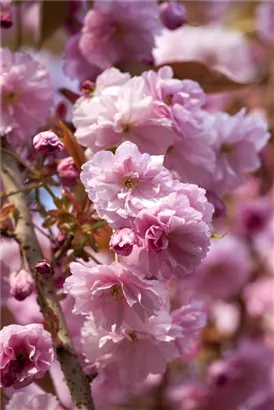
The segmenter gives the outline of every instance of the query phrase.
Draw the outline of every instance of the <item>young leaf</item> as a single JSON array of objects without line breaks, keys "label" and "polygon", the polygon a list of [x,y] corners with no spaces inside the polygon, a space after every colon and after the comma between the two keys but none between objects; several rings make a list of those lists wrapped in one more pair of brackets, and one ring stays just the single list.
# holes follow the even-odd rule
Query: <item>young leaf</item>
[{"label": "young leaf", "polygon": [[65,124],[60,121],[59,120],[59,124],[63,132],[63,138],[64,136],[63,142],[69,154],[74,160],[77,167],[80,171],[82,165],[86,160],[84,152],[82,148],[79,144],[74,136],[71,132],[65,125]]}]

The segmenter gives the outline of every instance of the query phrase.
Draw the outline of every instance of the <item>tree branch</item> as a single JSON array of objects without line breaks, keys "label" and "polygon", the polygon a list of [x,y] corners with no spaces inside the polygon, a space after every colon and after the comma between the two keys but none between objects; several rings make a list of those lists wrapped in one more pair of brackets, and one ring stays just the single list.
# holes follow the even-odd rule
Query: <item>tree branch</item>
[{"label": "tree branch", "polygon": [[2,167],[1,172],[4,186],[7,196],[12,192],[19,191],[12,196],[12,200],[17,210],[15,232],[15,238],[19,243],[29,265],[29,267],[35,280],[38,293],[38,301],[43,315],[47,322],[50,317],[54,317],[58,318],[58,329],[57,338],[60,342],[56,348],[56,353],[67,382],[71,395],[75,410],[94,410],[94,406],[88,377],[84,373],[72,344],[58,299],[56,293],[53,278],[49,275],[41,275],[35,274],[34,268],[38,261],[44,258],[35,233],[30,212],[25,193],[21,191],[24,181],[24,177],[21,172],[16,159],[9,155],[3,149],[2,154]]}]

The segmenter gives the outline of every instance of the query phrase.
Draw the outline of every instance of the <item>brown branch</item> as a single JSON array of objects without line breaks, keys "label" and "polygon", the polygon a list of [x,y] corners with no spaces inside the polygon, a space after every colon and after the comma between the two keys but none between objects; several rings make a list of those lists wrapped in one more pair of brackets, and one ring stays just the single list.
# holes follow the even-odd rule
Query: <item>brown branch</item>
[{"label": "brown branch", "polygon": [[56,350],[57,357],[60,363],[66,379],[67,384],[69,388],[75,410],[94,410],[94,406],[91,394],[89,379],[84,373],[72,344],[58,299],[56,293],[53,278],[49,275],[36,275],[34,269],[37,262],[44,258],[37,239],[34,229],[28,203],[24,192],[20,191],[24,182],[23,176],[19,169],[17,161],[3,150],[2,153],[2,166],[1,173],[4,186],[7,194],[17,191],[19,192],[13,195],[12,200],[17,210],[16,224],[14,232],[15,238],[20,244],[35,280],[38,293],[38,301],[43,315],[46,320],[50,317],[54,317],[58,318],[58,329],[57,338],[60,342]]}]

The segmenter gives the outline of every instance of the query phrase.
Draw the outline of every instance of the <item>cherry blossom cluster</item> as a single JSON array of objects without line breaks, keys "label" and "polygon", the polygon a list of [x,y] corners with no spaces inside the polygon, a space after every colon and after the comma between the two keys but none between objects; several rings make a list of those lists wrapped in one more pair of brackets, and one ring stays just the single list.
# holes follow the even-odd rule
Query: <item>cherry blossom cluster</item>
[{"label": "cherry blossom cluster", "polygon": [[[89,316],[82,330],[83,349],[87,360],[92,363],[96,363],[101,372],[108,371],[109,366],[117,368],[117,377],[123,385],[141,382],[150,374],[164,373],[168,362],[177,357],[181,357],[188,353],[205,321],[205,317],[199,304],[190,304],[170,312],[170,297],[164,281],[172,276],[179,277],[192,272],[205,256],[209,246],[210,228],[213,208],[206,198],[204,189],[192,184],[185,184],[173,179],[172,174],[163,165],[163,156],[154,156],[140,153],[136,145],[128,141],[121,144],[116,150],[114,155],[111,151],[101,151],[95,154],[92,159],[83,165],[82,180],[99,216],[105,219],[114,230],[110,245],[117,255],[129,256],[134,248],[141,248],[137,264],[122,262],[114,262],[110,265],[102,265],[91,267],[79,262],[72,263],[70,267],[72,274],[65,282],[64,286],[67,292],[75,298],[74,313]],[[129,360],[134,361],[134,366],[123,365]]]},{"label": "cherry blossom cluster", "polygon": [[246,182],[246,173],[254,172],[260,165],[259,153],[269,138],[266,121],[258,111],[247,115],[244,109],[232,116],[223,112],[209,113],[204,109],[206,96],[199,84],[190,80],[179,80],[174,78],[171,67],[165,66],[158,70],[145,72],[140,76],[133,77],[114,68],[110,68],[98,76],[92,95],[82,97],[76,102],[73,112],[73,122],[76,128],[75,135],[80,143],[88,148],[88,152],[95,153],[103,149],[112,149],[124,141],[130,141],[136,144],[141,152],[156,155],[164,155],[164,165],[176,175],[181,181],[197,184],[216,196],[221,196]]},{"label": "cherry blossom cluster", "polygon": [[[15,34],[15,51],[0,47],[1,118],[0,123],[1,153],[4,159],[1,175],[1,286],[4,327],[0,331],[0,386],[5,389],[6,409],[11,410],[55,410],[88,408],[105,410],[107,405],[129,405],[133,408],[192,410],[272,410],[274,406],[273,241],[273,142],[272,99],[268,96],[273,81],[274,2],[265,0],[242,8],[243,18],[237,21],[234,1],[211,0],[202,8],[200,2],[160,1],[152,0],[64,1],[56,15],[56,27],[41,27],[29,12],[39,8],[37,3],[0,0],[0,14],[4,43],[9,47]],[[38,54],[23,42],[34,34],[34,26],[40,31],[42,49]],[[59,56],[51,53],[52,37],[64,48]],[[252,33],[234,29],[243,22],[251,25]],[[51,2],[43,2],[42,12],[49,6]]]}]

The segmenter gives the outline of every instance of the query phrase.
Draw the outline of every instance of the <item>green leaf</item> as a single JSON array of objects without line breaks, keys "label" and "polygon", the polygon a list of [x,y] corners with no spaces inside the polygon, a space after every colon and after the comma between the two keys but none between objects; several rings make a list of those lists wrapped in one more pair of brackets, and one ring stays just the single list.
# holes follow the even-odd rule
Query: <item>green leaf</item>
[{"label": "green leaf", "polygon": [[61,28],[65,21],[69,16],[69,0],[56,0],[52,1],[48,0],[43,0],[41,6],[41,17],[39,46],[41,47],[45,41],[51,37],[59,28]]}]

